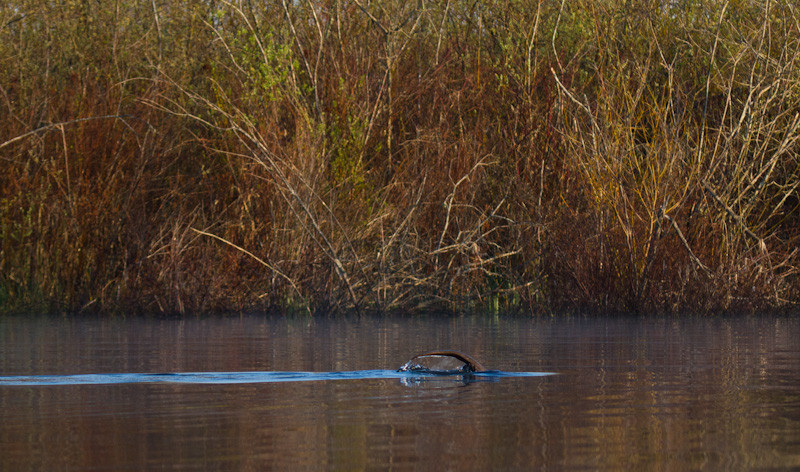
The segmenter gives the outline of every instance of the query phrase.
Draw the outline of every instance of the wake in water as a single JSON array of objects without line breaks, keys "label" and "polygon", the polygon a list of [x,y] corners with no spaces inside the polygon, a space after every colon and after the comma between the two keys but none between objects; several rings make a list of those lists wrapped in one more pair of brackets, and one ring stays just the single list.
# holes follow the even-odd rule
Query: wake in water
[{"label": "wake in water", "polygon": [[470,356],[458,351],[434,351],[416,356],[396,370],[372,370],[341,372],[229,372],[140,374],[135,373],[31,376],[0,377],[0,386],[23,386],[107,384],[158,383],[227,384],[343,380],[370,379],[400,379],[404,385],[418,385],[424,382],[449,380],[464,383],[496,381],[503,377],[539,377],[553,374],[532,372],[505,372],[494,370],[488,370],[479,362]]},{"label": "wake in water", "polygon": [[0,377],[0,386],[48,386],[147,383],[227,384],[346,380],[381,379],[401,379],[406,384],[448,379],[468,383],[475,382],[496,381],[505,377],[540,377],[554,374],[542,372],[512,372],[492,371],[474,372],[466,374],[450,375],[389,370],[365,370],[363,371],[328,372],[214,372],[149,374],[145,373],[129,373],[62,375],[20,376]]}]

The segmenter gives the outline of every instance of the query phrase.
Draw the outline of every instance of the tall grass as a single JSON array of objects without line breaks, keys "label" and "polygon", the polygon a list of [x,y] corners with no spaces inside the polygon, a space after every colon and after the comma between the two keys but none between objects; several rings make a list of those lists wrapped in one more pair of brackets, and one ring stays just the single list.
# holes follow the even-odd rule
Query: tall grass
[{"label": "tall grass", "polygon": [[56,2],[17,1],[0,8],[0,162],[2,166],[0,298],[4,310],[190,312],[259,309],[303,310],[312,313],[336,310],[436,310],[652,312],[718,312],[790,308],[798,302],[798,127],[800,123],[800,14],[792,2],[556,2],[221,1],[185,5],[177,1],[89,3],[67,0]]}]

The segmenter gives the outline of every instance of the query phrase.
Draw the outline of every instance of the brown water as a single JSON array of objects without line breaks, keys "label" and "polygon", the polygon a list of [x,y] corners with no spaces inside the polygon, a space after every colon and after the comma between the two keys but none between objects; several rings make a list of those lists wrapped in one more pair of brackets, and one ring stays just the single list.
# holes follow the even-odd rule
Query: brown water
[{"label": "brown water", "polygon": [[[117,383],[41,385],[0,386],[0,470],[154,470],[158,469],[291,470],[345,469],[440,470],[622,469],[641,470],[755,470],[800,468],[800,321],[789,318],[580,318],[554,319],[466,317],[313,319],[249,316],[241,318],[172,320],[0,319],[0,377],[179,372],[355,372],[350,378],[278,382],[267,377],[253,383],[215,383],[127,382],[123,376]],[[374,378],[376,371],[391,372],[415,354],[434,349],[458,349],[471,354],[490,368],[510,372],[558,372],[554,376],[506,377],[477,382],[462,378]],[[358,371],[373,372],[361,379]]]}]

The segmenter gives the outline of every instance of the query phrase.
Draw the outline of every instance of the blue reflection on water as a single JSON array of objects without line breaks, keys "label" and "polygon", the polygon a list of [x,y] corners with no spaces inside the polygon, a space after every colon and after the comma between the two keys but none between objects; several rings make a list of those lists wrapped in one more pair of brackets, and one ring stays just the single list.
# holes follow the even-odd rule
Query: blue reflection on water
[{"label": "blue reflection on water", "polygon": [[461,382],[474,382],[497,381],[504,377],[541,377],[555,374],[544,372],[516,372],[488,371],[463,375],[441,375],[406,372],[400,372],[393,370],[364,370],[362,371],[327,372],[208,372],[186,373],[160,373],[156,374],[136,373],[17,376],[0,377],[0,386],[44,386],[106,384],[153,383],[225,384],[345,380],[382,379],[400,379],[406,385],[423,381],[444,380],[450,379]]}]

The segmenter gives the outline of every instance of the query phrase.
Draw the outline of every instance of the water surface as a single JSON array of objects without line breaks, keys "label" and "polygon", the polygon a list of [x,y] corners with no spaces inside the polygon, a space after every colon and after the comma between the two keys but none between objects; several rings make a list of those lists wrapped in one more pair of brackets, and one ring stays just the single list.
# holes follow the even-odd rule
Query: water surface
[{"label": "water surface", "polygon": [[[800,322],[791,318],[525,318],[449,317],[399,318],[361,317],[322,319],[249,316],[236,318],[168,320],[139,319],[123,320],[36,318],[0,318],[0,377],[36,377],[54,381],[0,386],[0,470],[173,469],[398,469],[402,470],[659,469],[753,470],[800,467]],[[419,378],[400,375],[393,370],[418,353],[438,349],[456,349],[471,354],[492,370],[533,374],[480,381],[463,377]]]}]

